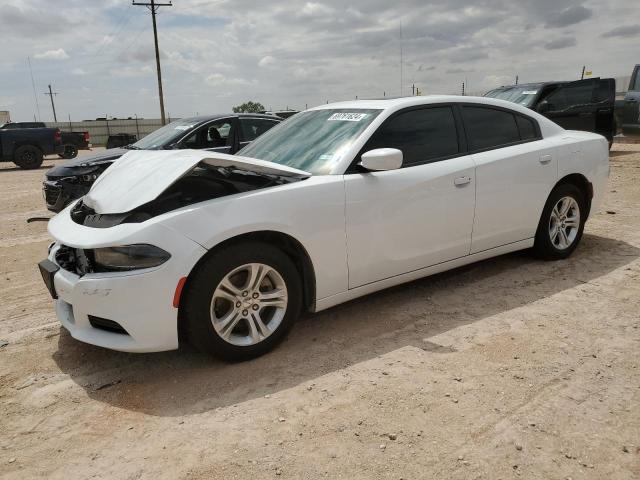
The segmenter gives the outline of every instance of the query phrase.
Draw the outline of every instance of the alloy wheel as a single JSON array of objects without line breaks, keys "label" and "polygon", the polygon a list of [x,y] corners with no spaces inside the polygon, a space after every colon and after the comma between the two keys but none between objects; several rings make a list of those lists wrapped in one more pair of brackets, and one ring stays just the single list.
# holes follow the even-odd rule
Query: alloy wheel
[{"label": "alloy wheel", "polygon": [[250,263],[239,267],[227,274],[220,282],[214,292],[210,307],[210,315],[213,326],[217,334],[228,343],[238,346],[250,346],[261,342],[272,334],[278,328],[286,313],[288,302],[288,297],[286,285],[281,275],[273,268],[267,265],[259,263]]},{"label": "alloy wheel", "polygon": [[576,200],[570,196],[565,196],[558,201],[551,212],[548,231],[552,245],[559,250],[564,250],[570,247],[574,242],[578,234],[580,226],[580,209]]}]

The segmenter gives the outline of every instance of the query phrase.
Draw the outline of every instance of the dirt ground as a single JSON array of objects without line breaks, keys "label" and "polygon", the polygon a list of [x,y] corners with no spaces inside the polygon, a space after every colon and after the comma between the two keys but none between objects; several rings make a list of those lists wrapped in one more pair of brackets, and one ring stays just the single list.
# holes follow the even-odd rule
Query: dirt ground
[{"label": "dirt ground", "polygon": [[603,210],[589,220],[582,244],[569,260],[552,263],[532,259],[525,252],[508,255],[381,292],[301,320],[283,346],[263,358],[239,364],[224,364],[187,349],[163,354],[124,354],[86,345],[73,340],[56,322],[51,302],[36,267],[50,242],[44,222],[26,223],[28,217],[47,216],[39,186],[45,170],[59,161],[46,160],[43,169],[23,172],[6,163],[0,169],[0,346],[0,387],[0,477],[10,479],[42,478],[169,479],[371,478],[380,479],[640,479],[640,145],[616,145],[612,153],[611,180]]}]

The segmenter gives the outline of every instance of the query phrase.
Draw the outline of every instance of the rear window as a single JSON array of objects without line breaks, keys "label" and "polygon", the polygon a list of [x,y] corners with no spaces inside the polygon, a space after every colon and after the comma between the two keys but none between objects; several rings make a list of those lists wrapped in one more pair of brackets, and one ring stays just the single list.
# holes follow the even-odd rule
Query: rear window
[{"label": "rear window", "polygon": [[523,117],[519,115],[516,115],[516,121],[520,134],[522,140],[527,140],[539,138],[535,126],[534,122],[530,119]]},{"label": "rear window", "polygon": [[515,115],[509,112],[490,108],[463,106],[463,117],[466,131],[471,150],[480,150],[494,148],[520,142],[520,135]]}]

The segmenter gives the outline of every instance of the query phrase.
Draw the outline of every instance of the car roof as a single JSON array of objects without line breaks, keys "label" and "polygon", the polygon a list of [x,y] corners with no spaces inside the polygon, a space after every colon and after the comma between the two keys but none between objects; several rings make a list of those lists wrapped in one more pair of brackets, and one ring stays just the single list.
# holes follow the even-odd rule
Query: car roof
[{"label": "car roof", "polygon": [[456,95],[428,95],[424,96],[417,96],[372,100],[356,100],[332,103],[321,105],[308,110],[337,109],[374,109],[390,111],[396,111],[407,107],[433,104],[448,103],[477,103],[485,105],[491,105],[516,111],[530,115],[530,110],[517,104],[503,100],[496,99],[489,97],[463,96]]},{"label": "car roof", "polygon": [[257,113],[235,113],[223,113],[190,117],[181,118],[180,121],[191,121],[195,123],[201,123],[224,118],[243,117],[259,118],[263,118],[273,120],[282,120],[282,118],[274,115],[269,115]]}]

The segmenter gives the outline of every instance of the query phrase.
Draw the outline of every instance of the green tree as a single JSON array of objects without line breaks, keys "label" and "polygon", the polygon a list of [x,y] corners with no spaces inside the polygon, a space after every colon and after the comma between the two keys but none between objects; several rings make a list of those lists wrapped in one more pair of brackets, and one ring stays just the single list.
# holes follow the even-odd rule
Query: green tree
[{"label": "green tree", "polygon": [[257,113],[262,112],[266,110],[262,104],[258,102],[249,101],[236,106],[232,109],[234,113]]}]

